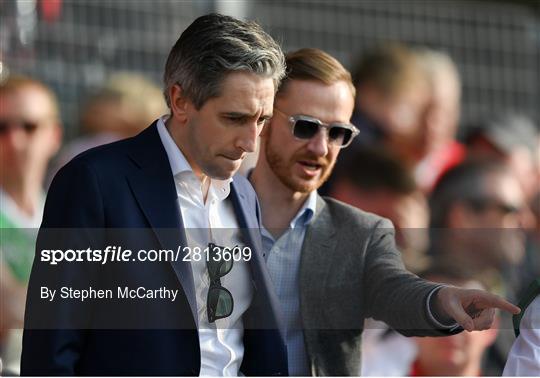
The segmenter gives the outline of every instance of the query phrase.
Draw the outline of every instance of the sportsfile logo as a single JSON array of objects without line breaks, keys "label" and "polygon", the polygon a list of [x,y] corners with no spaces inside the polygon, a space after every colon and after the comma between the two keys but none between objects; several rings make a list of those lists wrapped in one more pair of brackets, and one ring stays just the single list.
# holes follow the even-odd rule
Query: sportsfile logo
[{"label": "sportsfile logo", "polygon": [[58,265],[58,263],[87,262],[102,264],[117,262],[172,262],[181,260],[186,262],[206,260],[223,261],[250,261],[252,256],[251,248],[247,246],[238,246],[221,248],[215,253],[210,253],[209,247],[202,248],[198,247],[178,246],[177,250],[167,249],[141,249],[135,252],[130,249],[125,249],[120,246],[109,246],[104,249],[93,249],[89,247],[85,249],[44,249],[40,251],[40,261],[52,265]]}]

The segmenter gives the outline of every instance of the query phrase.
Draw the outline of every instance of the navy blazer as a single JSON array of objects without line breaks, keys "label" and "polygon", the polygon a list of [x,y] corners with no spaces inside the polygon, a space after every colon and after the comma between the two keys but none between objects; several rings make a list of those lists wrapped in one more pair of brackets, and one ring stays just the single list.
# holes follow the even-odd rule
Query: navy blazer
[{"label": "navy blazer", "polygon": [[[187,244],[178,205],[176,190],[168,158],[154,124],[135,137],[92,149],[78,156],[60,170],[54,179],[47,197],[43,221],[39,234],[27,299],[21,373],[28,375],[198,375],[200,370],[200,351],[197,328],[195,291],[190,263],[181,261],[144,263],[134,261],[118,263],[73,262],[54,265],[41,261],[40,250],[47,249],[104,248],[109,245],[132,249],[176,249]],[[265,267],[259,230],[260,215],[255,192],[244,177],[237,175],[232,182],[230,196],[242,233],[243,240],[253,251],[250,265],[254,291],[252,304],[243,317],[245,351],[241,371],[244,375],[287,375],[287,356],[283,330],[277,311],[279,302],[271,289],[272,285]],[[138,300],[120,301],[99,299],[86,301],[58,299],[51,302],[40,299],[41,286],[58,289],[63,286],[78,288],[108,288],[117,286],[180,289],[176,300]]]}]

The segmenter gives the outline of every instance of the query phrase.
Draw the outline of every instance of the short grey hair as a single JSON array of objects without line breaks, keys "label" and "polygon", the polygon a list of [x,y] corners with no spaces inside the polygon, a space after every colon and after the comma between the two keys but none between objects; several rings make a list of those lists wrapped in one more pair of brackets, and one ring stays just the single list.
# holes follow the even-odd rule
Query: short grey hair
[{"label": "short grey hair", "polygon": [[196,108],[200,109],[208,99],[219,96],[222,82],[228,73],[242,71],[254,73],[261,76],[273,78],[275,91],[285,74],[285,60],[283,52],[277,42],[256,23],[252,21],[242,21],[229,16],[217,14],[209,14],[198,18],[183,32],[171,50],[166,63],[164,75],[164,94],[167,105],[171,107],[169,93],[171,88],[176,84],[180,85],[184,95],[193,102]]}]

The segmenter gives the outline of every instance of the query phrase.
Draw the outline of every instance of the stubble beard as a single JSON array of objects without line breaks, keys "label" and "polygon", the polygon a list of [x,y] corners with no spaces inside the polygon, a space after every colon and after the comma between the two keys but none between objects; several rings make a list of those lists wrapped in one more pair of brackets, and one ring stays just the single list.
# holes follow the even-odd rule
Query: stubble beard
[{"label": "stubble beard", "polygon": [[[292,171],[292,167],[298,159],[302,155],[298,153],[294,154],[289,161],[285,161],[279,153],[272,145],[269,137],[269,138],[265,144],[265,154],[267,162],[270,168],[283,185],[294,192],[298,192],[304,194],[308,194],[322,186],[328,179],[333,169],[334,163],[325,165],[321,169],[321,174],[318,180],[297,180],[291,175]],[[318,160],[316,157],[309,157],[310,160]]]}]

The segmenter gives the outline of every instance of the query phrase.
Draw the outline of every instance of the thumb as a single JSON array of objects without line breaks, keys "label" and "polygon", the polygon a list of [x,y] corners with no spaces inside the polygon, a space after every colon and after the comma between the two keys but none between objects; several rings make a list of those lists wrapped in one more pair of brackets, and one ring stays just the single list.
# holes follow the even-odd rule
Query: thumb
[{"label": "thumb", "polygon": [[460,324],[463,328],[470,332],[474,330],[474,323],[472,318],[467,314],[460,301],[454,296],[449,299],[447,305],[448,311],[450,316],[454,318],[456,322]]}]

